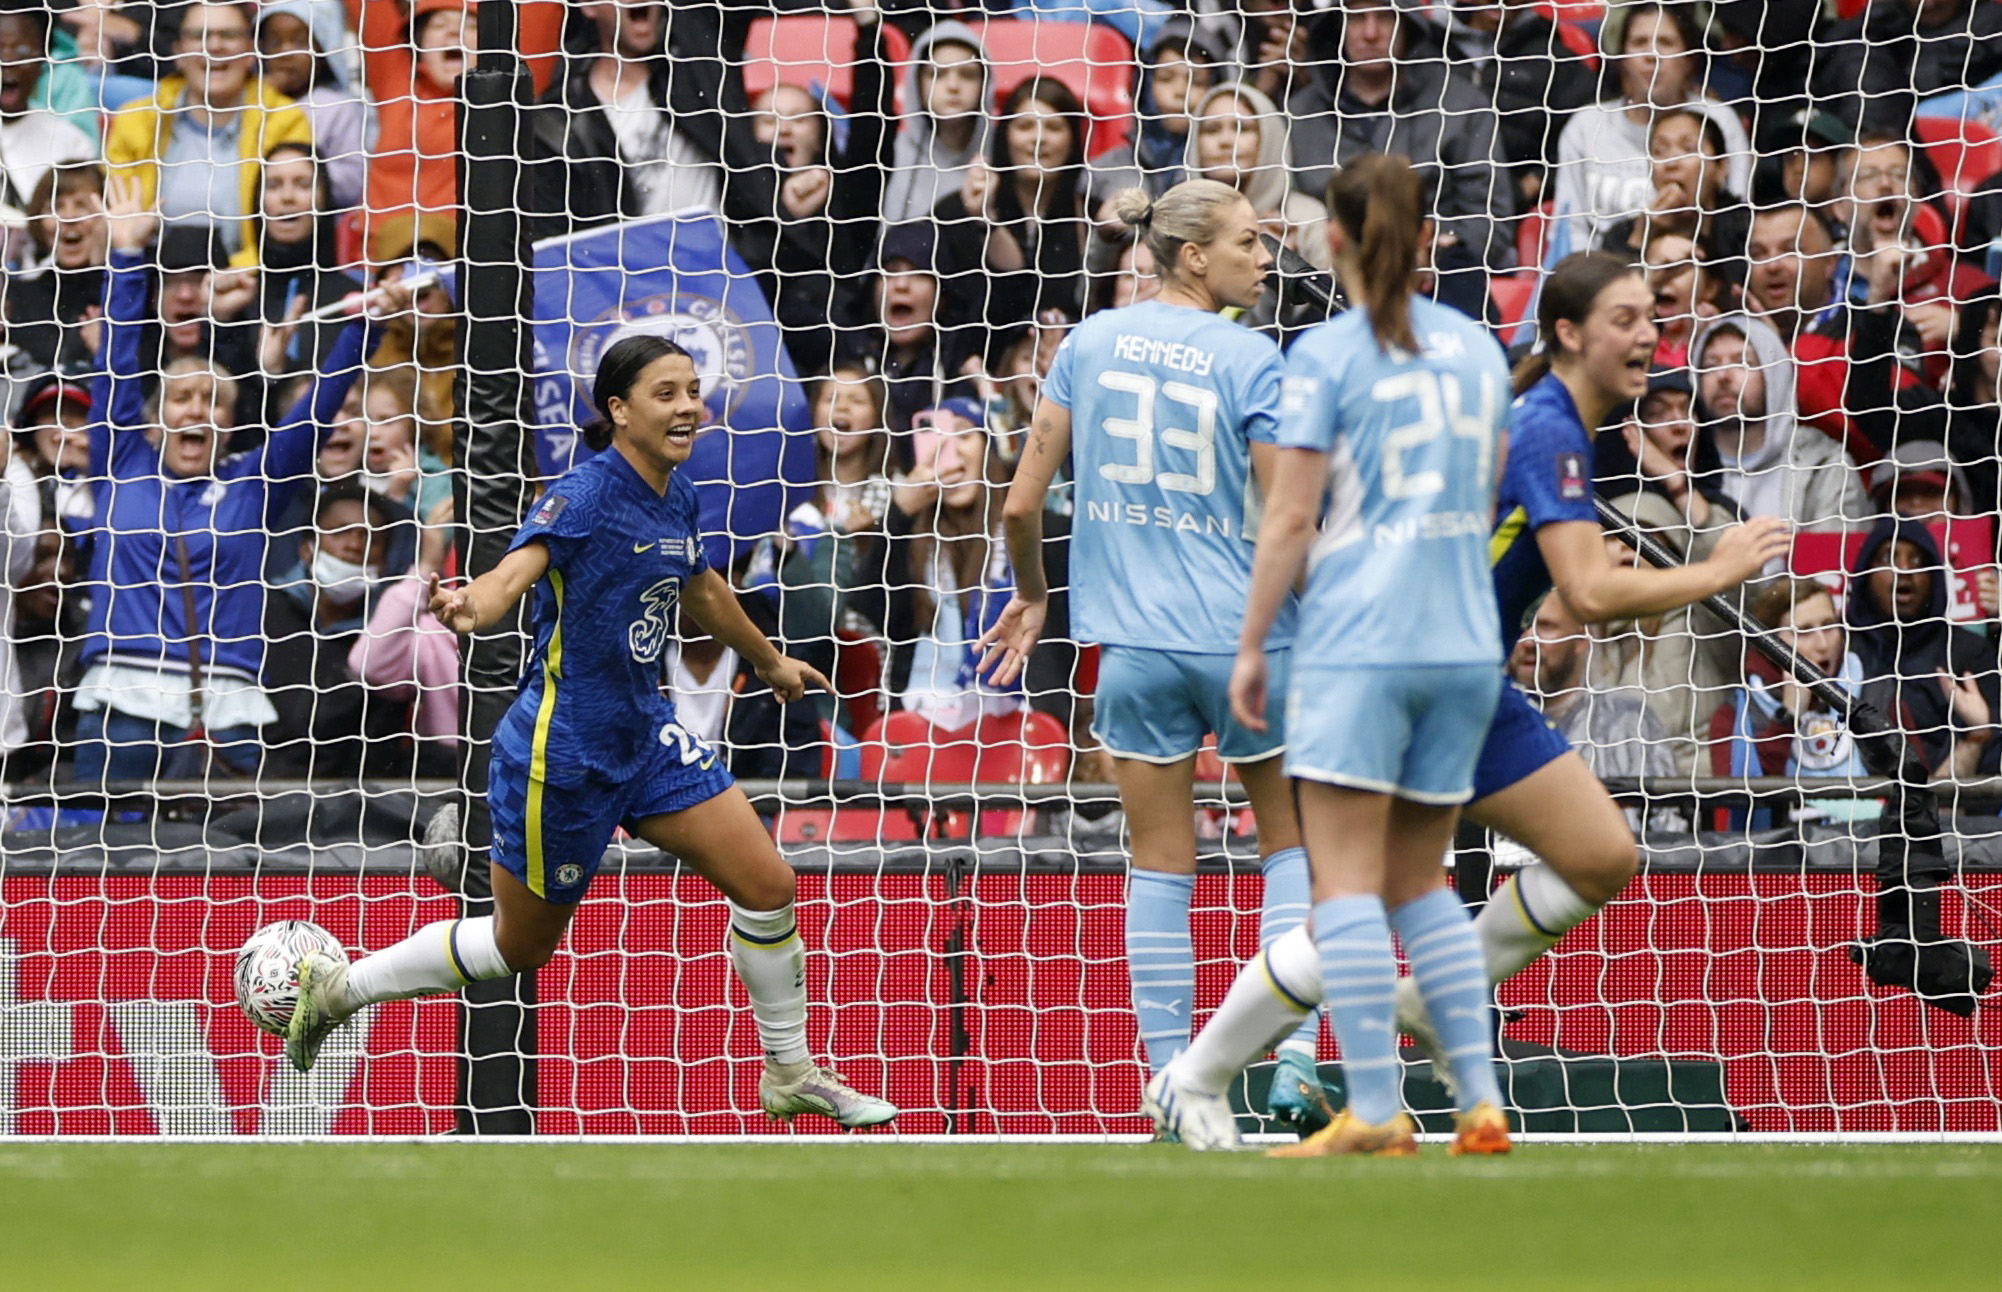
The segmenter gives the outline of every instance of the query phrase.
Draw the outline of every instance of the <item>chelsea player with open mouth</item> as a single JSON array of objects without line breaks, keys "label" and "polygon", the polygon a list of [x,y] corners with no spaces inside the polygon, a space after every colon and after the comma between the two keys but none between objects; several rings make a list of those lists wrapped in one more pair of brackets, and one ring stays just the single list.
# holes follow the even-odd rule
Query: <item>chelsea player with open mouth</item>
[{"label": "chelsea player with open mouth", "polygon": [[819,1113],[848,1128],[881,1125],[896,1117],[892,1104],[858,1092],[812,1059],[807,1043],[804,951],[794,920],[794,874],[714,749],[682,727],[660,685],[660,661],[679,610],[748,661],[783,702],[829,684],[815,669],[783,655],[746,618],[726,580],[708,565],[700,538],[695,487],[674,470],[689,457],[704,410],[696,364],[681,346],[643,334],[612,344],[599,363],[593,394],[603,421],[584,433],[597,454],[552,484],[495,568],[461,589],[433,588],[432,613],[462,635],[491,627],[533,588],[534,651],[516,699],[496,730],[488,793],[492,813],[495,915],[428,924],[408,939],[350,965],[322,952],[304,958],[286,1050],[297,1068],[308,1069],[330,1031],[369,1003],[441,992],[538,968],[553,956],[618,826],[684,860],[729,899],[731,959],[750,999],[766,1062],[758,1090],[765,1111],[780,1119]]}]

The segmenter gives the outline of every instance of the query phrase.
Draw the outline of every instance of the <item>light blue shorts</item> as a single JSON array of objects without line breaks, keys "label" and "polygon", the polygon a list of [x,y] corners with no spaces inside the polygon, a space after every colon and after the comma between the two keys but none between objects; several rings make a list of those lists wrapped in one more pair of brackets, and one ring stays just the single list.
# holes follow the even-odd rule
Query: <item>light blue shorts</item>
[{"label": "light blue shorts", "polygon": [[1502,675],[1493,663],[1412,667],[1303,668],[1295,671],[1287,705],[1287,728],[1291,737],[1286,759],[1286,774],[1295,778],[1394,795],[1420,804],[1464,804],[1472,795],[1475,767],[1497,705]]},{"label": "light blue shorts", "polygon": [[1231,717],[1228,688],[1235,657],[1224,654],[1208,655],[1109,645],[1102,648],[1091,732],[1112,755],[1160,765],[1178,762],[1200,751],[1205,736],[1215,733],[1219,757],[1226,762],[1256,762],[1280,753],[1285,749],[1285,730],[1277,698],[1287,695],[1289,651],[1268,652],[1268,695],[1275,698],[1268,714],[1269,728],[1261,734],[1242,727]]}]

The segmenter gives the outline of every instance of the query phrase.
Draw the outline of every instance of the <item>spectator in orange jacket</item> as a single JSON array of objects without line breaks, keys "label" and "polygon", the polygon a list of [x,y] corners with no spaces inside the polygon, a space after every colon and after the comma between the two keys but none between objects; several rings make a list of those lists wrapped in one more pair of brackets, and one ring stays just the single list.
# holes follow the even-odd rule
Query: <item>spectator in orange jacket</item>
[{"label": "spectator in orange jacket", "polygon": [[[378,135],[367,179],[367,222],[371,228],[386,216],[412,211],[451,212],[456,208],[456,79],[469,68],[477,45],[475,0],[353,0],[346,0],[362,44],[366,82],[377,107]],[[550,0],[534,0],[517,6],[517,47],[531,69],[537,95],[548,87],[561,37],[565,7]]]}]

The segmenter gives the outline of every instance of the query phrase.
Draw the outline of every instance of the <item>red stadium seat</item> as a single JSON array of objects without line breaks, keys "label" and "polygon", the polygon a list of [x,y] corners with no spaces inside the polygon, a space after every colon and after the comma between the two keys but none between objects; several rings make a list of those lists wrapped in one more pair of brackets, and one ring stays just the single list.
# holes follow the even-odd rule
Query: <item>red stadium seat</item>
[{"label": "red stadium seat", "polygon": [[1537,274],[1533,268],[1514,273],[1490,275],[1490,295],[1502,326],[1511,328],[1522,322],[1526,316],[1537,286]]},{"label": "red stadium seat", "polygon": [[[973,726],[942,731],[916,713],[901,710],[890,713],[862,737],[862,774],[865,780],[917,785],[965,783],[1060,784],[1069,772],[1071,756],[1068,735],[1061,722],[1050,715],[1033,710],[983,718]],[[962,838],[970,832],[976,815],[981,833],[1011,833],[1020,826],[1021,811],[983,811],[972,814],[951,808],[925,819],[926,833]]]},{"label": "red stadium seat", "polygon": [[[785,83],[807,88],[818,82],[845,108],[850,108],[857,29],[851,17],[798,14],[755,19],[748,30],[744,55],[743,78],[747,98],[753,100],[776,84]],[[891,63],[888,74],[900,80],[910,52],[910,41],[898,28],[885,23],[885,40]]]},{"label": "red stadium seat", "polygon": [[1080,97],[1089,118],[1086,146],[1088,156],[1096,156],[1127,141],[1133,109],[1131,94],[1136,72],[1133,51],[1124,36],[1104,25],[1043,20],[993,19],[977,25],[994,76],[993,101],[996,108],[1018,84],[1039,74],[1061,80]]},{"label": "red stadium seat", "polygon": [[1554,207],[1551,202],[1546,201],[1526,212],[1519,219],[1517,233],[1517,259],[1520,266],[1527,269],[1542,265],[1549,234],[1550,217]]},{"label": "red stadium seat", "polygon": [[1914,121],[1914,133],[1942,180],[1942,198],[1956,226],[1961,220],[1968,198],[1979,190],[1983,182],[2002,170],[2002,137],[1980,123],[1949,118],[1918,117]]},{"label": "red stadium seat", "polygon": [[884,662],[882,652],[876,641],[853,633],[837,633],[836,656],[833,681],[849,718],[848,729],[862,732],[877,723],[883,715]]}]

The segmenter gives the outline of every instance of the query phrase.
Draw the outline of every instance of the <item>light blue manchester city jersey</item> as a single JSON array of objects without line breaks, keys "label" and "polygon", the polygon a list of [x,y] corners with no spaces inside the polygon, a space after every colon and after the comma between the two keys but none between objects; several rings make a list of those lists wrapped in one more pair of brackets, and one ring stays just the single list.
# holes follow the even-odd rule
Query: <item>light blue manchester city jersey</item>
[{"label": "light blue manchester city jersey", "polygon": [[1295,672],[1319,666],[1434,665],[1500,661],[1497,611],[1488,555],[1495,491],[1496,455],[1511,407],[1506,357],[1486,332],[1463,314],[1420,297],[1412,299],[1412,324],[1422,353],[1382,352],[1360,307],[1316,327],[1294,342],[1286,364],[1279,444],[1329,453],[1328,508],[1311,553],[1294,654]]},{"label": "light blue manchester city jersey", "polygon": [[[1244,611],[1260,510],[1248,444],[1275,440],[1283,359],[1271,339],[1203,310],[1151,301],[1091,316],[1068,335],[1054,358],[1042,394],[1071,413],[1074,510],[1070,563],[1072,624],[1081,641],[1201,654],[1234,654]],[[1292,638],[1290,605],[1267,642],[1276,650]]]}]

